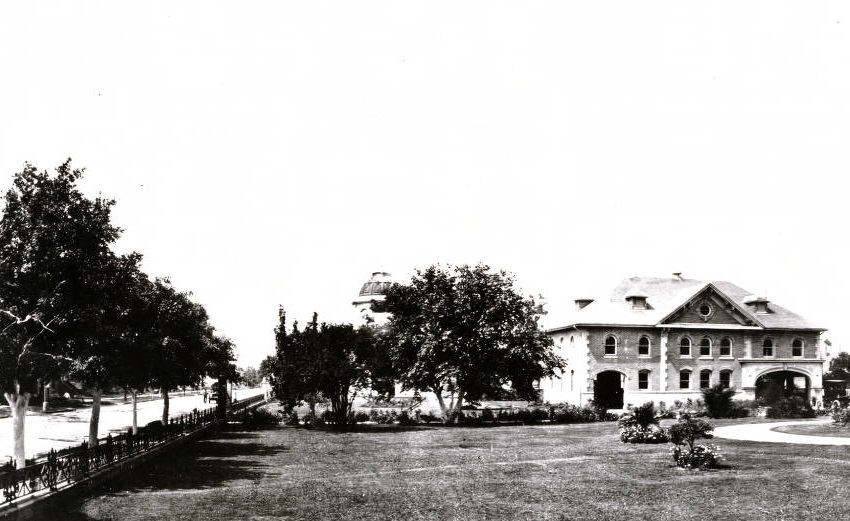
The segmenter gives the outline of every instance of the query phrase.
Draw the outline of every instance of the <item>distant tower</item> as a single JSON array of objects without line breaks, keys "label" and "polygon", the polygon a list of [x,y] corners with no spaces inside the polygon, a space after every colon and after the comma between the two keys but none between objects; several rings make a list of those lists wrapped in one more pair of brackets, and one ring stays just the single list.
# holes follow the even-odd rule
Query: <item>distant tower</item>
[{"label": "distant tower", "polygon": [[385,324],[388,318],[389,314],[380,310],[381,305],[384,301],[388,290],[392,283],[390,273],[384,272],[374,272],[369,280],[362,285],[358,296],[352,303],[358,315],[362,320],[377,326],[381,326]]}]

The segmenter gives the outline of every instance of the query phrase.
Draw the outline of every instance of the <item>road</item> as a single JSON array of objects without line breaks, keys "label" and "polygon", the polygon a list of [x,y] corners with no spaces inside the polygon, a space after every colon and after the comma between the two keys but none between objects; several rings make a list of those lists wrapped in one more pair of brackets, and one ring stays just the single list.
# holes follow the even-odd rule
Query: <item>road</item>
[{"label": "road", "polygon": [[[87,439],[92,407],[88,406],[64,412],[44,413],[32,410],[28,411],[25,426],[25,450],[27,458],[47,452],[52,448],[60,449],[79,444]],[[122,397],[104,399],[101,409],[99,424],[99,438],[111,432],[126,431],[132,423],[132,402],[123,402]],[[197,409],[202,410],[215,404],[205,403],[201,394],[177,393],[170,395],[169,415],[174,416]],[[149,422],[161,419],[163,403],[161,398],[152,398],[138,403],[138,426],[144,426]],[[0,418],[0,462],[7,462],[12,452],[12,417]],[[242,399],[262,393],[261,389],[237,389],[235,393],[236,399]]]}]

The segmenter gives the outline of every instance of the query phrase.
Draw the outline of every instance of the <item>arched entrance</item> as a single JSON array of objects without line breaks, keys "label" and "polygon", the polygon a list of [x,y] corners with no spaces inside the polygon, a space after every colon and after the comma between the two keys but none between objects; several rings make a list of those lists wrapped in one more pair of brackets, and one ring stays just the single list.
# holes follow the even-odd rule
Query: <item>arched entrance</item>
[{"label": "arched entrance", "polygon": [[623,375],[616,371],[604,371],[597,374],[594,384],[594,401],[597,406],[606,409],[622,409],[624,404],[623,397]]},{"label": "arched entrance", "polygon": [[797,396],[803,399],[804,403],[808,403],[810,394],[811,383],[809,377],[803,373],[795,371],[784,370],[767,373],[758,377],[756,381],[756,399],[768,404],[777,402],[782,399],[789,398]]}]

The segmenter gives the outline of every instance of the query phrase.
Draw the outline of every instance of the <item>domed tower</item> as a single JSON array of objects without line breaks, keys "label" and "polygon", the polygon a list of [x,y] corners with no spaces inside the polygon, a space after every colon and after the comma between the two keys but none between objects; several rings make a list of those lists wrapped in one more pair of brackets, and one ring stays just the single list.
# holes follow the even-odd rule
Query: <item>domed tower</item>
[{"label": "domed tower", "polygon": [[376,326],[381,326],[385,324],[388,318],[389,314],[385,312],[381,311],[381,305],[385,299],[388,290],[392,283],[390,273],[384,272],[374,272],[369,280],[362,285],[358,296],[352,303],[359,317],[363,320]]}]

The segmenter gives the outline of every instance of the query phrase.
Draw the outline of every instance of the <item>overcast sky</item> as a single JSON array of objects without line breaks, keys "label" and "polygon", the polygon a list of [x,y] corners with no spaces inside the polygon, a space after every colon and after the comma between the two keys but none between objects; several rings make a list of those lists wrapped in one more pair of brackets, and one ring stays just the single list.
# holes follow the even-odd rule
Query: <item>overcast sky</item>
[{"label": "overcast sky", "polygon": [[5,190],[26,161],[50,171],[67,158],[88,170],[82,185],[87,193],[116,199],[114,222],[125,230],[117,250],[142,252],[147,274],[166,277],[205,305],[217,330],[235,340],[241,365],[255,365],[272,351],[278,304],[303,323],[314,310],[326,321],[353,321],[351,302],[372,271],[389,270],[398,282],[433,263],[483,263],[515,273],[523,293],[544,295],[550,304],[547,325],[555,327],[576,296],[597,296],[631,275],[663,276],[682,271],[687,278],[731,281],[797,312],[831,330],[825,335],[842,348],[850,347],[846,176],[850,160],[850,7],[848,2],[407,2],[49,2],[0,5],[0,187]]}]

